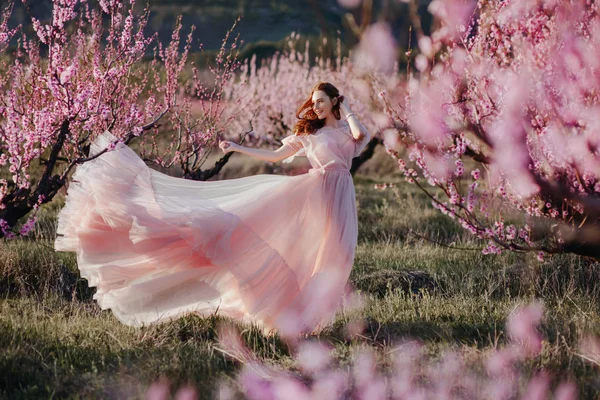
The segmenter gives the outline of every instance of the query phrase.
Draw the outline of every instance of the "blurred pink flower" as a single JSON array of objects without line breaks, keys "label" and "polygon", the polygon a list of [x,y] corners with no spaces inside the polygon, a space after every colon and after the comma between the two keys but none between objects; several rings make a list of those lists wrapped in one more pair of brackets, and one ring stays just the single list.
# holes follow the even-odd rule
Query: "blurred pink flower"
[{"label": "blurred pink flower", "polygon": [[397,149],[401,144],[401,143],[398,131],[395,129],[387,129],[383,132],[383,136],[384,144],[388,147],[393,149]]},{"label": "blurred pink flower", "polygon": [[519,397],[524,400],[547,400],[550,396],[549,390],[550,388],[550,380],[548,376],[544,373],[540,373],[532,379],[527,386],[524,393]]},{"label": "blurred pink flower", "polygon": [[328,367],[329,363],[331,362],[331,358],[330,354],[331,348],[325,344],[313,341],[307,341],[299,344],[296,358],[299,368],[306,373],[315,373]]},{"label": "blurred pink flower", "polygon": [[145,397],[146,400],[167,400],[170,396],[170,390],[169,386],[167,382],[153,382],[149,387],[146,392]]},{"label": "blurred pink flower", "polygon": [[438,180],[443,180],[447,179],[450,175],[452,171],[453,167],[451,161],[446,157],[442,155],[428,151],[424,151],[422,158],[424,163],[428,170],[428,173]]},{"label": "blurred pink flower", "polygon": [[526,144],[527,138],[522,114],[527,105],[529,85],[530,81],[527,74],[509,74],[504,77],[504,84],[507,89],[504,93],[502,100],[502,116],[490,127],[490,135],[494,148],[493,168],[498,176],[506,177],[512,190],[518,195],[524,198],[528,198],[538,193],[540,188],[533,179],[530,169],[531,157]]},{"label": "blurred pink flower", "polygon": [[348,374],[341,370],[328,369],[318,374],[312,386],[312,391],[313,399],[317,400],[320,399],[336,399],[341,398],[343,393],[346,391],[349,384],[348,379]]},{"label": "blurred pink flower", "polygon": [[357,64],[367,68],[379,70],[385,73],[392,72],[398,57],[398,53],[396,41],[393,36],[390,26],[384,22],[378,22],[367,27],[362,37],[354,56],[354,60]]},{"label": "blurred pink flower", "polygon": [[[163,380],[153,382],[149,387],[146,392],[145,397],[146,400],[169,400],[171,399],[169,382],[163,379]],[[178,389],[173,398],[175,400],[197,400],[198,396],[197,392],[195,388],[191,386],[183,386]]]},{"label": "blurred pink flower", "polygon": [[422,54],[418,54],[416,58],[415,59],[415,67],[421,72],[425,71],[428,67],[429,66],[429,62],[426,56]]},{"label": "blurred pink flower", "polygon": [[507,321],[507,331],[510,338],[517,343],[521,344],[524,348],[532,354],[537,354],[541,351],[543,338],[537,328],[543,317],[544,309],[542,303],[535,302],[526,306],[517,308]]},{"label": "blurred pink flower", "polygon": [[289,399],[300,400],[311,400],[313,399],[309,390],[306,385],[296,379],[289,376],[278,376],[273,381],[272,385],[274,398],[277,400],[285,400]]},{"label": "blurred pink flower", "polygon": [[465,32],[469,20],[476,6],[476,2],[471,0],[433,0],[428,7],[428,11],[434,16],[440,19],[443,23],[443,27],[433,35],[435,39],[446,37],[454,37],[461,33]]},{"label": "blurred pink flower", "polygon": [[519,348],[512,346],[507,346],[507,347],[494,352],[487,358],[486,363],[486,368],[489,374],[493,376],[506,375],[513,371],[514,363],[520,359]]},{"label": "blurred pink flower", "polygon": [[483,394],[486,396],[481,396],[482,398],[498,400],[507,400],[515,398],[518,391],[517,388],[518,383],[514,376],[505,377],[493,378],[488,381],[483,390]]},{"label": "blurred pink flower", "polygon": [[423,37],[419,39],[418,44],[420,50],[422,54],[428,58],[431,58],[433,55],[433,47],[431,38],[427,36],[423,36]]},{"label": "blurred pink flower", "polygon": [[269,379],[267,370],[264,367],[257,363],[251,363],[244,366],[239,374],[239,380],[243,388],[245,394],[252,400],[277,400],[273,392],[272,383],[271,379]]},{"label": "blurred pink flower", "polygon": [[556,388],[554,392],[554,400],[578,400],[578,393],[577,386],[572,382],[564,382],[559,384]]}]

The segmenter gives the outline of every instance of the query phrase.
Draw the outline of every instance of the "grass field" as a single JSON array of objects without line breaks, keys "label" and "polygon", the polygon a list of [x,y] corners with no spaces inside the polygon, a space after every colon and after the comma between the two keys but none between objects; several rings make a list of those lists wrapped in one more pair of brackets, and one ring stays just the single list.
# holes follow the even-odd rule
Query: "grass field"
[{"label": "grass field", "polygon": [[[534,256],[510,253],[484,257],[479,249],[483,246],[430,206],[424,195],[392,174],[382,175],[393,170],[386,166],[375,166],[381,155],[355,177],[360,229],[356,260],[351,277],[352,284],[367,296],[367,303],[360,315],[366,326],[362,339],[344,340],[342,330],[349,317],[345,315],[315,337],[334,346],[336,357],[344,364],[359,347],[370,346],[381,354],[390,349],[394,342],[407,337],[421,339],[433,356],[448,348],[458,349],[474,361],[505,342],[504,321],[513,309],[534,299],[542,299],[547,310],[541,330],[546,339],[541,353],[527,365],[531,373],[543,367],[560,378],[571,377],[577,381],[582,398],[594,398],[599,385],[597,367],[585,362],[577,354],[578,341],[586,333],[600,333],[598,281],[600,276],[599,264],[566,254],[539,263]],[[142,397],[149,383],[160,377],[167,377],[174,387],[190,382],[198,387],[202,398],[212,398],[220,381],[230,382],[240,366],[215,349],[219,318],[202,318],[191,315],[167,324],[139,329],[124,326],[107,311],[101,311],[91,299],[94,291],[79,277],[74,253],[54,253],[53,246],[56,213],[64,202],[62,198],[42,208],[39,224],[32,240],[0,241],[0,398],[121,398]],[[244,341],[262,360],[293,369],[289,348],[277,337],[266,337],[252,327],[240,326]],[[234,171],[248,160],[239,157],[224,174],[230,177],[256,171],[257,164],[244,171]],[[375,191],[374,182],[398,182],[397,190]],[[419,235],[431,238],[437,243],[423,239]]]}]

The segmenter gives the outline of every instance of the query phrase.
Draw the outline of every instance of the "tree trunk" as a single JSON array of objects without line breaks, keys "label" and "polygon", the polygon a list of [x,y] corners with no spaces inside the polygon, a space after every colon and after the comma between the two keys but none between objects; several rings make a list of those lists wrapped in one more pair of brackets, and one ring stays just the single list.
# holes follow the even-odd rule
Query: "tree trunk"
[{"label": "tree trunk", "polygon": [[358,157],[353,158],[351,167],[350,171],[353,176],[360,166],[370,159],[371,159],[374,153],[375,149],[379,144],[383,144],[382,140],[378,138],[374,138],[370,140],[365,149]]},{"label": "tree trunk", "polygon": [[[3,208],[0,212],[0,219],[4,219],[10,228],[14,227],[20,219],[24,217],[32,211],[34,206],[38,203],[39,196],[43,195],[44,199],[41,204],[47,203],[51,201],[57,193],[60,188],[64,186],[65,182],[61,180],[59,175],[52,175],[59,154],[62,149],[66,137],[69,132],[70,126],[70,121],[66,120],[61,125],[60,131],[56,142],[53,146],[44,171],[35,189],[32,194],[31,189],[15,188],[7,195],[2,199]],[[0,238],[4,237],[4,234],[0,228]]]},{"label": "tree trunk", "polygon": [[216,162],[212,168],[205,170],[200,170],[191,171],[187,173],[182,176],[186,179],[194,180],[199,181],[205,181],[213,177],[219,173],[229,160],[234,153],[235,152],[231,152],[226,154]]}]

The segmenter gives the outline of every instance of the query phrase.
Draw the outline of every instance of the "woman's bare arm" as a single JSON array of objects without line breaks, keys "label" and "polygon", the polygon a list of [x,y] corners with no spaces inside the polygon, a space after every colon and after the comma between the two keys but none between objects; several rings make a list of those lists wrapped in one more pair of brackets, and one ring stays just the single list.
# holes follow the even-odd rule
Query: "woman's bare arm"
[{"label": "woman's bare arm", "polygon": [[278,162],[291,156],[298,151],[286,143],[279,148],[275,150],[259,149],[242,146],[230,141],[220,141],[219,146],[225,154],[229,152],[234,151],[245,154],[257,159],[269,162]]},{"label": "woman's bare arm", "polygon": [[349,124],[352,134],[355,140],[370,140],[370,135],[368,130],[358,119],[353,113],[347,120]]},{"label": "woman's bare arm", "polygon": [[352,135],[355,140],[364,140],[362,139],[370,140],[370,135],[367,129],[358,119],[351,111],[345,102],[340,102],[340,109],[344,118],[349,124]]}]

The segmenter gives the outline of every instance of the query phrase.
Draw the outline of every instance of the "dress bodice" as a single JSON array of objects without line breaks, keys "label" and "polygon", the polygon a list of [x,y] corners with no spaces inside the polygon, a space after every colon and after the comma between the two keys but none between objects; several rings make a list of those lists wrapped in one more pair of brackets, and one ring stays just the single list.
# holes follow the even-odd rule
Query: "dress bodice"
[{"label": "dress bodice", "polygon": [[363,151],[370,139],[369,135],[365,136],[362,140],[356,140],[352,135],[348,121],[340,121],[341,126],[336,128],[326,126],[321,128],[314,133],[304,136],[289,135],[282,140],[283,145],[288,144],[293,148],[299,151],[282,162],[289,163],[297,156],[306,156],[314,169],[324,170],[335,169],[342,169],[349,170],[351,166],[353,158],[358,156]]}]

